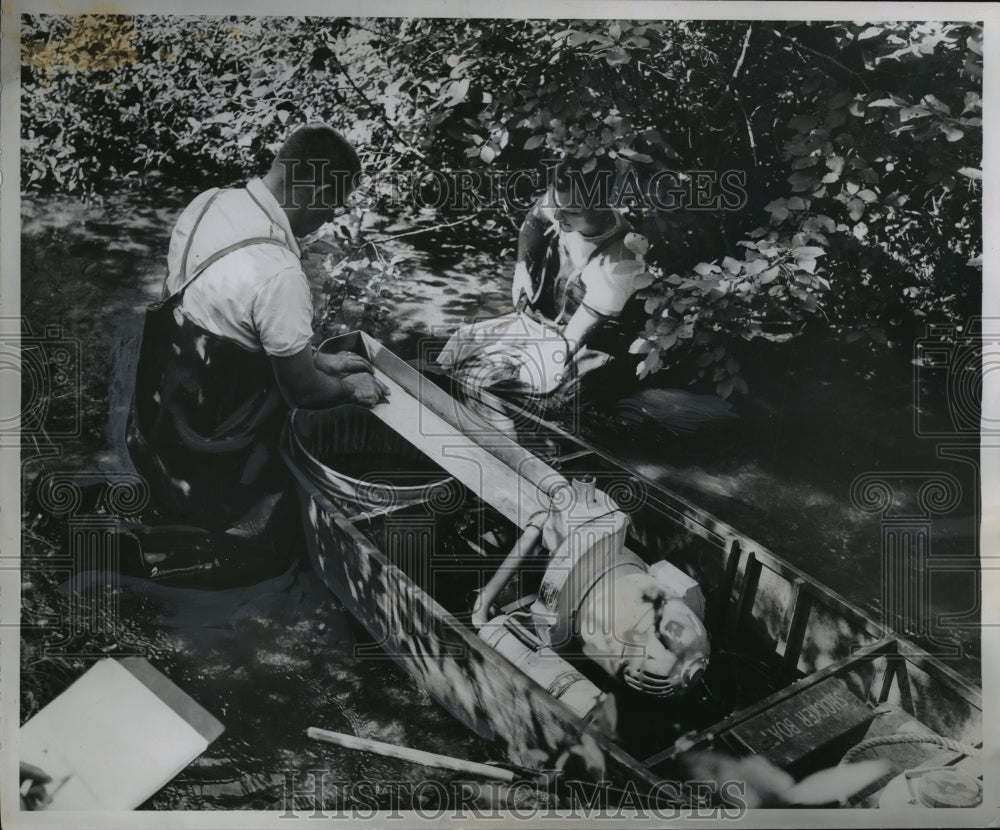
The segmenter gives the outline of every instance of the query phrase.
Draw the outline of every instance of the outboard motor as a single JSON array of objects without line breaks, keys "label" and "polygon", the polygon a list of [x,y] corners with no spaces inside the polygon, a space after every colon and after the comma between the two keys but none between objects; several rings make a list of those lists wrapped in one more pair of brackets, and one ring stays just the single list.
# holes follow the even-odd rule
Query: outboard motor
[{"label": "outboard motor", "polygon": [[575,647],[614,678],[620,675],[631,688],[665,698],[684,694],[699,681],[707,667],[710,651],[708,636],[700,616],[705,605],[696,581],[665,561],[650,567],[624,546],[628,518],[611,498],[596,488],[592,478],[573,480],[573,504],[553,514],[543,529],[543,539],[552,556],[531,611],[541,642],[558,652],[571,655]]}]

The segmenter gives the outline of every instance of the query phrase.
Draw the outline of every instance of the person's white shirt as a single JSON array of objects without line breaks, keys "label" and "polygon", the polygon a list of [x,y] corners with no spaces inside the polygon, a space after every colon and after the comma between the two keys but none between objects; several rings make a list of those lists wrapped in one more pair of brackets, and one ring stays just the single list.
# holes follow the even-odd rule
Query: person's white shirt
[{"label": "person's white shirt", "polygon": [[[643,262],[642,257],[624,245],[624,232],[628,223],[619,211],[611,209],[616,222],[610,229],[597,235],[586,236],[577,231],[561,231],[555,216],[555,201],[550,189],[536,204],[533,210],[535,216],[554,225],[559,236],[560,278],[577,272],[585,289],[583,304],[600,316],[612,317],[621,313],[629,299],[636,291],[636,278],[644,269],[638,268],[625,273],[615,271],[621,262]],[[591,259],[593,252],[608,238],[617,234],[621,238],[612,243]]]},{"label": "person's white shirt", "polygon": [[[256,244],[233,251],[212,264],[185,289],[179,307],[180,313],[202,328],[252,351],[262,350],[272,357],[291,357],[307,346],[312,338],[313,305],[308,280],[301,266],[301,252],[283,210],[260,179],[253,179],[244,187],[221,191],[201,220],[188,253],[187,274],[193,273],[201,263],[217,251],[241,240],[258,237],[276,240],[282,244]],[[184,279],[181,262],[197,217],[214,190],[199,195],[184,211],[177,222],[170,241],[166,287],[169,295],[180,288]]]}]

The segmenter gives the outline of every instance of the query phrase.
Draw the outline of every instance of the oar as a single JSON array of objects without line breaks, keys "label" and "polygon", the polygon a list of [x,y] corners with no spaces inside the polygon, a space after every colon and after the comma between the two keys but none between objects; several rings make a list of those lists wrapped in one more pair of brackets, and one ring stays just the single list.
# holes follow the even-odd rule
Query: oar
[{"label": "oar", "polygon": [[479,763],[444,755],[326,730],[310,726],[307,730],[307,737],[351,749],[361,750],[426,766],[452,770],[472,774],[491,779],[512,783],[518,777],[513,771],[486,764]]}]

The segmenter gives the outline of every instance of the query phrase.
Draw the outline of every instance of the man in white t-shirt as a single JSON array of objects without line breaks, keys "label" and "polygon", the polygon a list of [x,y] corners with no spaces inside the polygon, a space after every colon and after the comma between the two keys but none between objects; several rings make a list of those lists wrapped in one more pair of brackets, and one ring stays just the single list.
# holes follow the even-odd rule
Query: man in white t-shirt
[{"label": "man in white t-shirt", "polygon": [[285,141],[267,175],[240,188],[210,190],[196,197],[180,216],[171,237],[163,300],[147,313],[128,431],[129,449],[137,468],[149,485],[156,506],[169,522],[242,539],[265,539],[286,488],[286,474],[278,452],[279,431],[288,407],[323,408],[346,403],[372,406],[383,400],[387,390],[375,379],[367,362],[357,355],[318,355],[311,346],[313,307],[297,239],[311,234],[343,207],[361,163],[351,145],[330,126],[316,124],[300,127]]},{"label": "man in white t-shirt", "polygon": [[525,218],[519,235],[517,260],[512,287],[512,297],[515,307],[528,306],[563,328],[562,333],[574,351],[592,342],[604,323],[617,317],[637,289],[636,279],[644,270],[642,257],[624,245],[624,239],[630,228],[622,213],[609,204],[613,168],[606,162],[585,173],[579,165],[564,162],[555,168],[553,181]]}]

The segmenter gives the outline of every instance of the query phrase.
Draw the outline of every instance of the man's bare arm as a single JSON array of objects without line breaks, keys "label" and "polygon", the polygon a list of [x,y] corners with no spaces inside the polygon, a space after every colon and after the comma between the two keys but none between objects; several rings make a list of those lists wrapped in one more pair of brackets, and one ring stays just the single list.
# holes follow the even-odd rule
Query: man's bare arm
[{"label": "man's bare arm", "polygon": [[316,366],[311,345],[290,357],[271,357],[270,361],[281,392],[290,406],[312,409],[324,408],[346,403],[355,403],[367,406],[373,406],[386,398],[389,392],[369,371],[363,371],[337,378]]},{"label": "man's bare arm", "polygon": [[542,260],[548,245],[548,240],[545,233],[547,224],[543,218],[537,214],[537,206],[524,219],[518,236],[517,257],[512,288],[512,301],[516,307],[522,293],[530,296],[532,291],[531,271],[535,270],[535,264]]},{"label": "man's bare arm", "polygon": [[573,354],[586,344],[588,339],[602,321],[608,319],[585,305],[581,304],[574,313],[563,329],[563,334],[569,345],[571,354]]}]

